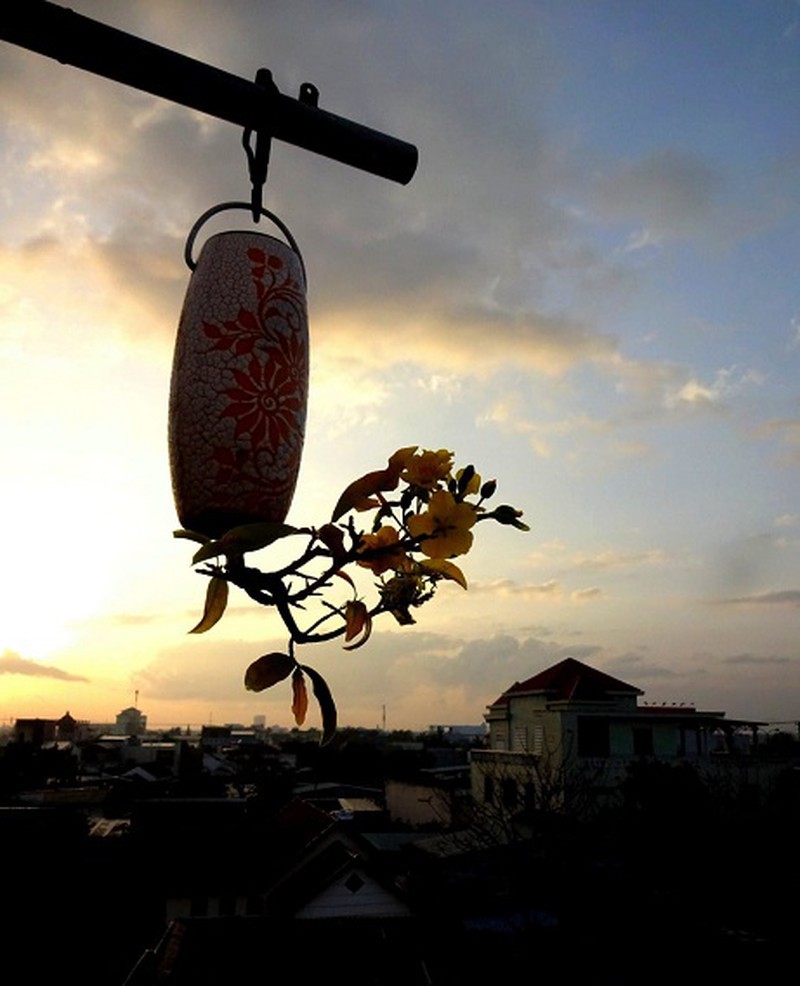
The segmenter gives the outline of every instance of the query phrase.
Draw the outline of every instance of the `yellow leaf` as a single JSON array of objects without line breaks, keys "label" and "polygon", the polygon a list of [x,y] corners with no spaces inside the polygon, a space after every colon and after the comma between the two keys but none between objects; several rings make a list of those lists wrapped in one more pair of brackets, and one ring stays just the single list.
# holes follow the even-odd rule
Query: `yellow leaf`
[{"label": "yellow leaf", "polygon": [[215,576],[209,579],[206,596],[204,612],[200,620],[190,633],[204,633],[217,623],[224,613],[227,605],[229,591],[227,580]]},{"label": "yellow leaf", "polygon": [[301,727],[304,724],[307,712],[308,704],[308,695],[302,671],[299,666],[296,667],[292,677],[293,700],[292,705],[292,711],[296,724]]},{"label": "yellow leaf", "polygon": [[244,682],[246,689],[259,692],[271,687],[288,676],[297,665],[295,659],[284,653],[273,652],[259,658],[248,667],[245,674]]},{"label": "yellow leaf", "polygon": [[365,510],[379,505],[379,501],[372,499],[376,494],[393,490],[398,486],[400,475],[408,460],[416,450],[417,446],[397,450],[389,459],[387,468],[369,473],[350,484],[341,495],[333,511],[332,518],[333,523],[350,510]]},{"label": "yellow leaf", "polygon": [[419,564],[424,570],[432,572],[446,579],[454,581],[461,585],[465,590],[468,588],[466,579],[460,568],[448,560],[441,558],[432,558],[419,561]]}]

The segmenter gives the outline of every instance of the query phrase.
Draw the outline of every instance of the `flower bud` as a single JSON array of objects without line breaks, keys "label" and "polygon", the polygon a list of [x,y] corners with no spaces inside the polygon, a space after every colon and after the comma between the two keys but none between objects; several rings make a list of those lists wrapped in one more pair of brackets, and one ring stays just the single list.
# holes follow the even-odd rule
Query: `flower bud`
[{"label": "flower bud", "polygon": [[519,530],[530,531],[530,527],[519,520],[524,512],[516,509],[509,505],[505,504],[498,507],[492,512],[491,516],[501,524],[513,526]]}]

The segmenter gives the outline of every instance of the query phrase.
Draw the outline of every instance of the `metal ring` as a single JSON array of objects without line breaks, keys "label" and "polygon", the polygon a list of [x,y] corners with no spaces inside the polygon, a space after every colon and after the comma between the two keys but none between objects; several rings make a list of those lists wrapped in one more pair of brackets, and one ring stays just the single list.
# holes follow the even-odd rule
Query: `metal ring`
[{"label": "metal ring", "polygon": [[[184,251],[184,259],[190,270],[194,271],[196,267],[196,261],[191,257],[196,237],[202,226],[206,221],[221,212],[232,209],[242,209],[252,212],[252,204],[247,202],[232,201],[219,204],[209,209],[200,216],[192,227],[188,235]],[[302,270],[304,281],[307,287],[306,269],[302,255],[296,241],[285,223],[273,213],[266,209],[262,208],[260,214],[274,223],[285,236],[291,249],[297,254]]]}]

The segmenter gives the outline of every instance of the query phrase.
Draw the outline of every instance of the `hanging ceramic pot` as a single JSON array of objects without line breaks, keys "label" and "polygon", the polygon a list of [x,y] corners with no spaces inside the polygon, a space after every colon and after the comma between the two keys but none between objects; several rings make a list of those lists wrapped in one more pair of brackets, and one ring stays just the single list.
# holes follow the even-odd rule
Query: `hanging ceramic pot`
[{"label": "hanging ceramic pot", "polygon": [[186,244],[186,260],[193,271],[180,318],[173,365],[169,412],[169,444],[173,491],[181,526],[216,538],[230,528],[245,523],[284,520],[290,506],[300,464],[305,427],[308,384],[308,336],[305,269],[295,242],[282,222],[266,210],[261,211],[279,227],[290,243],[256,231],[232,231],[216,234],[206,241],[195,266],[192,260],[193,243],[201,224],[213,215],[227,208],[251,208],[247,203],[227,203],[206,212],[193,227]]}]

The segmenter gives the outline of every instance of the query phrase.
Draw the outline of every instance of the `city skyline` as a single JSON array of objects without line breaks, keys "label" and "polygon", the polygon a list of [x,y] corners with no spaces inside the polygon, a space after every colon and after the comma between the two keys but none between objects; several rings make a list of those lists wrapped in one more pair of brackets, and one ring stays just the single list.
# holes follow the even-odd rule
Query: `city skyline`
[{"label": "city skyline", "polygon": [[[281,144],[274,146],[264,202],[292,228],[308,264],[311,382],[305,451],[290,523],[323,525],[344,486],[405,446],[448,450],[498,484],[497,500],[523,509],[530,533],[492,525],[460,561],[470,588],[447,583],[408,628],[377,621],[370,643],[349,654],[337,642],[303,649],[302,660],[320,669],[333,688],[342,724],[374,726],[386,704],[391,728],[424,728],[431,722],[476,722],[501,691],[567,655],[643,688],[645,701],[686,702],[745,718],[789,722],[800,717],[800,290],[798,286],[800,187],[800,8],[792,0],[563,3],[297,3],[282,9],[244,0],[108,3],[72,0],[74,10],[245,77],[269,66],[281,91],[295,95],[306,80],[319,87],[321,107],[419,145],[419,172],[405,188]],[[186,636],[201,614],[205,583],[191,570],[192,545],[176,540],[166,445],[167,400],[175,330],[189,274],[181,258],[188,229],[205,208],[250,192],[240,131],[229,125],[0,42],[0,376],[6,563],[0,642],[0,717],[73,714],[99,720],[137,690],[151,720],[161,722],[250,722],[255,714],[291,727],[289,686],[256,695],[243,690],[243,671],[258,655],[286,648],[285,633],[275,616],[234,593],[223,621],[203,636]]]}]

